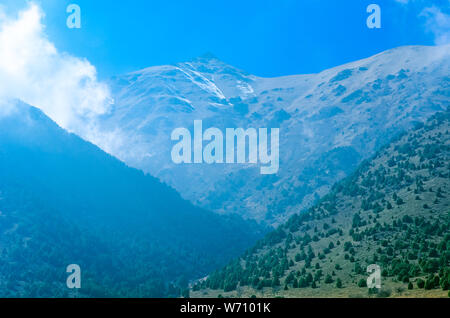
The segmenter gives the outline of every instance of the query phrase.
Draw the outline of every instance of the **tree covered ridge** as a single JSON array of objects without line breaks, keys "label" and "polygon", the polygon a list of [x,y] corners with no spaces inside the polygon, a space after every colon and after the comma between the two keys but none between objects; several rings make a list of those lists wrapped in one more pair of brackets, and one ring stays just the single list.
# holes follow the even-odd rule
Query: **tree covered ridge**
[{"label": "tree covered ridge", "polygon": [[[241,253],[263,235],[265,230],[253,222],[248,222],[237,216],[224,216],[196,207],[157,179],[131,168],[93,145],[61,129],[41,111],[21,102],[15,111],[0,118],[0,297],[177,297],[188,285],[189,280],[203,275],[223,265]],[[82,272],[82,289],[75,293],[66,287],[66,267],[70,264],[79,264]]]},{"label": "tree covered ridge", "polygon": [[325,196],[313,207],[306,211],[293,216],[286,223],[267,235],[241,257],[194,286],[192,295],[200,296],[224,294],[228,296],[275,295],[292,297],[317,295],[324,296],[351,296],[363,294],[367,279],[366,267],[370,264],[377,264],[381,267],[384,285],[379,295],[402,294],[427,296],[426,291],[447,290],[450,284],[450,145],[449,124],[450,110],[432,116],[425,124],[418,124],[416,128],[398,136],[388,145],[379,150],[374,157],[363,162],[351,176],[333,186],[329,194]]}]

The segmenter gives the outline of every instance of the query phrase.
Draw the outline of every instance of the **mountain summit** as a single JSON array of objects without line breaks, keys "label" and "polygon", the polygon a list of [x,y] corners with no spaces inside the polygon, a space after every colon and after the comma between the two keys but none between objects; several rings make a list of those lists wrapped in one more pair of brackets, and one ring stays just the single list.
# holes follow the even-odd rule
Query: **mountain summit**
[{"label": "mountain summit", "polygon": [[[394,135],[418,122],[423,121],[437,111],[442,110],[448,105],[450,90],[450,46],[405,46],[386,51],[368,58],[326,70],[317,74],[285,76],[276,78],[263,78],[251,75],[215,59],[199,59],[189,62],[150,68],[112,79],[111,85],[116,103],[109,115],[100,118],[99,134],[87,138],[129,165],[153,174],[179,191],[184,198],[220,213],[235,213],[272,224],[278,224],[300,209],[308,207],[320,196],[327,193],[332,184],[352,172],[363,159],[370,156]],[[280,170],[276,176],[260,176],[258,167],[251,165],[174,165],[171,160],[171,132],[178,127],[192,128],[193,120],[202,120],[207,126],[221,129],[241,127],[280,128]]]}]

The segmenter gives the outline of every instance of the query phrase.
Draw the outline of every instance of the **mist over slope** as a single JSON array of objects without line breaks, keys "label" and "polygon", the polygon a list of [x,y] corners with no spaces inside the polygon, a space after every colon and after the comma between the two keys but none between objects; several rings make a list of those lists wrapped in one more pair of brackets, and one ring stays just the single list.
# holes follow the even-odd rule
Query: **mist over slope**
[{"label": "mist over slope", "polygon": [[186,287],[189,280],[202,277],[209,271],[241,252],[262,235],[263,229],[236,216],[226,217],[196,207],[181,198],[176,191],[154,178],[126,165],[93,145],[62,129],[36,108],[17,102],[0,115],[0,295],[10,297],[48,297],[67,296],[65,267],[71,264],[78,264],[82,268],[84,287],[79,296],[150,297],[180,296],[180,288]]},{"label": "mist over slope", "polygon": [[[450,93],[450,45],[438,47],[411,46],[395,48],[365,59],[333,68],[317,74],[287,76],[276,78],[262,78],[243,72],[210,55],[174,65],[153,67],[114,78],[110,82],[115,101],[110,113],[99,118],[99,130],[86,138],[127,163],[162,179],[191,201],[220,213],[236,213],[245,217],[274,224],[278,224],[300,209],[310,206],[318,197],[327,193],[331,185],[353,171],[362,160],[370,156],[393,135],[419,121],[423,121],[435,112],[444,109],[448,105]],[[280,128],[280,169],[277,175],[260,175],[258,165],[174,165],[171,159],[171,147],[175,144],[169,139],[173,129],[180,127],[192,129],[194,120],[202,119],[204,128]]]}]

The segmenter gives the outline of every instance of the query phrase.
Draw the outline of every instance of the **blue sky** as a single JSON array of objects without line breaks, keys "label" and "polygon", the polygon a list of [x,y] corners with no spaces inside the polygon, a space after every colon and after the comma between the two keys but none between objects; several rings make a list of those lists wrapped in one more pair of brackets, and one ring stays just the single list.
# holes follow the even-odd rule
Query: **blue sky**
[{"label": "blue sky", "polygon": [[[100,79],[151,66],[185,61],[210,51],[224,61],[259,76],[275,76],[318,72],[327,68],[369,56],[394,47],[413,44],[432,45],[436,43],[436,31],[429,15],[423,14],[425,8],[433,7],[445,14],[449,14],[449,0],[422,1],[418,0],[270,0],[130,0],[126,1],[104,0],[36,0],[45,13],[44,23],[48,37],[58,49],[79,57],[85,57],[97,68]],[[82,9],[82,29],[67,29],[66,24],[67,14],[65,9],[69,3],[77,3]],[[366,8],[371,2],[380,5],[382,12],[382,29],[368,29],[366,25]],[[8,14],[26,6],[26,0],[0,0]]]}]

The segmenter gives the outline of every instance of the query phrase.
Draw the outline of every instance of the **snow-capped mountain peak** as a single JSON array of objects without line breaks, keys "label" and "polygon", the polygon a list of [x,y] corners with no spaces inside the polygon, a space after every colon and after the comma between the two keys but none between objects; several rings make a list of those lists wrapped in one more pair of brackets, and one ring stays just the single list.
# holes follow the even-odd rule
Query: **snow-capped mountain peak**
[{"label": "snow-capped mountain peak", "polygon": [[[102,116],[98,135],[91,140],[132,166],[154,174],[177,189],[185,197],[201,205],[222,213],[238,213],[248,217],[276,223],[314,201],[318,195],[325,193],[331,184],[348,174],[364,158],[368,157],[396,133],[448,106],[450,91],[450,45],[438,47],[409,46],[392,49],[367,58],[329,69],[316,74],[286,76],[275,78],[262,78],[247,73],[229,65],[212,56],[200,57],[184,63],[149,68],[112,79],[111,85],[116,103],[110,115]],[[280,170],[277,176],[259,176],[257,167],[246,165],[174,165],[171,161],[170,152],[172,145],[170,138],[171,131],[178,127],[192,127],[194,120],[202,120],[206,125],[220,128],[247,127],[280,128]]]}]

